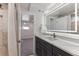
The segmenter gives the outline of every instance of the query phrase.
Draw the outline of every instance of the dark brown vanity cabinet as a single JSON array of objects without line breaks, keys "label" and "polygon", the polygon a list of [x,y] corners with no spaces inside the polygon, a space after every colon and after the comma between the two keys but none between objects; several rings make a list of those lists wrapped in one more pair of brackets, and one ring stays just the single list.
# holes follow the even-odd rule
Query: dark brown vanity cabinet
[{"label": "dark brown vanity cabinet", "polygon": [[37,37],[36,38],[36,54],[39,56],[52,56],[52,48],[51,50],[52,46],[52,45],[45,41]]},{"label": "dark brown vanity cabinet", "polygon": [[72,55],[64,51],[57,47],[53,45],[52,52],[53,50],[53,56],[72,56]]},{"label": "dark brown vanity cabinet", "polygon": [[53,45],[43,40],[36,36],[35,38],[36,44],[35,43],[36,47],[36,54],[39,56],[70,56],[72,55],[64,51]]}]

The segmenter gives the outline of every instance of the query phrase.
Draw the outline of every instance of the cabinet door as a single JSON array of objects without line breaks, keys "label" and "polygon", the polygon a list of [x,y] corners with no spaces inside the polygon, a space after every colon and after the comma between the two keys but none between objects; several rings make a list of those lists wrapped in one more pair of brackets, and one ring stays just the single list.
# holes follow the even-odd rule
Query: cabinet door
[{"label": "cabinet door", "polygon": [[53,55],[58,56],[72,56],[72,55],[66,52],[55,46],[53,46]]},{"label": "cabinet door", "polygon": [[42,56],[47,56],[47,51],[46,47],[42,46]]},{"label": "cabinet door", "polygon": [[35,43],[36,47],[35,45],[36,50],[36,54],[39,56],[43,55],[42,54],[42,48],[40,44],[40,41],[38,37],[35,37],[36,45]]},{"label": "cabinet door", "polygon": [[52,56],[52,45],[45,41],[37,37],[36,38],[36,54],[39,56]]},{"label": "cabinet door", "polygon": [[52,56],[52,45],[47,42],[43,40],[41,40],[42,42],[41,41],[42,48],[43,56]]},{"label": "cabinet door", "polygon": [[46,41],[47,46],[46,44],[47,54],[47,56],[52,56],[53,55],[52,52],[52,45],[47,42]]},{"label": "cabinet door", "polygon": [[40,45],[39,48],[36,48],[36,53],[38,56],[42,56],[42,47]]}]

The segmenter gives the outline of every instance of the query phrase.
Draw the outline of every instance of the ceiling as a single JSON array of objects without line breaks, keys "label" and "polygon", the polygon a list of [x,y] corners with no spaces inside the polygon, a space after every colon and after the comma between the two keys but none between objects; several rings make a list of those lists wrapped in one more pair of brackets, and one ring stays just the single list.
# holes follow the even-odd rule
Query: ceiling
[{"label": "ceiling", "polygon": [[58,16],[58,17],[70,14],[73,14],[75,11],[75,3],[71,3],[62,8],[61,7],[57,10],[54,10],[54,12],[49,14],[49,16],[53,16],[54,17]]},{"label": "ceiling", "polygon": [[21,3],[21,8],[22,12],[31,12],[35,13],[36,12],[41,12],[45,10],[51,3]]},{"label": "ceiling", "polygon": [[21,5],[21,10],[24,11],[29,11],[30,9],[30,3],[21,3],[20,7]]}]

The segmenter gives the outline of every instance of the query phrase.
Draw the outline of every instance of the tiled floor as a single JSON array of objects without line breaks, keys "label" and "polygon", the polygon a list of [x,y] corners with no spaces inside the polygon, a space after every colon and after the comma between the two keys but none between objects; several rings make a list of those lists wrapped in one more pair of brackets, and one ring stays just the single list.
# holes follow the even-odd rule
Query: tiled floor
[{"label": "tiled floor", "polygon": [[33,38],[29,38],[25,39],[22,39],[22,43],[21,47],[22,45],[21,50],[22,54],[20,55],[24,56],[28,56],[33,54]]},{"label": "tiled floor", "polygon": [[38,56],[34,54],[30,55],[28,56]]}]

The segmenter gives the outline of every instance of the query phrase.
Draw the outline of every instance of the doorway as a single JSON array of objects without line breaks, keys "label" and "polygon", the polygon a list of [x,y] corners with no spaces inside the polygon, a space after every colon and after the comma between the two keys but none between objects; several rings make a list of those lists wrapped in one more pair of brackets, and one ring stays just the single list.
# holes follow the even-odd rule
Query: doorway
[{"label": "doorway", "polygon": [[34,30],[34,19],[33,15],[22,14],[24,15],[22,15],[21,28],[21,55],[24,56],[32,55],[33,53],[33,44]]}]

